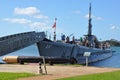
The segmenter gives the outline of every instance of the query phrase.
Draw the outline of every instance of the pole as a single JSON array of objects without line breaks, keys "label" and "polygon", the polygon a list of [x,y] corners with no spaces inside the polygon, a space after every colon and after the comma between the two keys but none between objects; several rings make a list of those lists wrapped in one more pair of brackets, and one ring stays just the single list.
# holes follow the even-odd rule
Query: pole
[{"label": "pole", "polygon": [[[57,20],[57,19],[56,17],[55,20],[55,24]],[[56,32],[56,26],[55,28],[55,34]]]},{"label": "pole", "polygon": [[47,39],[47,32],[46,30],[45,36]]},{"label": "pole", "polygon": [[51,40],[51,33],[49,33],[49,40]]},{"label": "pole", "polygon": [[47,71],[45,61],[45,59],[42,55],[43,61],[45,72],[46,76],[47,75]]},{"label": "pole", "polygon": [[86,56],[86,68],[88,65],[88,56]]},{"label": "pole", "polygon": [[88,65],[88,58],[90,57],[91,53],[92,52],[84,52],[84,55],[82,55],[86,57],[86,68]]},{"label": "pole", "polygon": [[56,24],[57,18],[55,18],[54,29],[55,27],[54,32],[54,41],[56,41]]}]

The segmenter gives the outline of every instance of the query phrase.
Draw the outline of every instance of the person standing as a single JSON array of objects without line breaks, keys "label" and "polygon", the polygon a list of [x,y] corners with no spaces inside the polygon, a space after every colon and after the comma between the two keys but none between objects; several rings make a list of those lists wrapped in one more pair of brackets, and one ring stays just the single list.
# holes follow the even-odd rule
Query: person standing
[{"label": "person standing", "polygon": [[54,32],[53,36],[53,40],[56,41],[56,32]]},{"label": "person standing", "polygon": [[64,43],[65,41],[65,35],[63,33],[61,36],[61,39]]},{"label": "person standing", "polygon": [[71,42],[69,41],[69,37],[67,35],[66,39],[66,43],[67,43]]},{"label": "person standing", "polygon": [[75,41],[75,37],[73,35],[72,40],[72,44],[76,44]]}]

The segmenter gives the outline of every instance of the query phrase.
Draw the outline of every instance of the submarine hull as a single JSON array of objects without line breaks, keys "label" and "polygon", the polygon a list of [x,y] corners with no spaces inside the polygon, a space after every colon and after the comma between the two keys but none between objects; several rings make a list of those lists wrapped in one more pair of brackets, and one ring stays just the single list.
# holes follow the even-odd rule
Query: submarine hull
[{"label": "submarine hull", "polygon": [[91,53],[89,57],[88,58],[88,62],[90,63],[106,59],[112,56],[112,51],[109,49],[103,49],[93,48],[82,46],[76,44],[72,44],[57,42],[45,41],[41,41],[37,43],[38,48],[39,50],[40,56],[48,57],[63,58],[68,59],[73,62],[79,64],[85,64],[86,62],[86,56],[84,56],[85,51],[86,52],[90,52]]}]

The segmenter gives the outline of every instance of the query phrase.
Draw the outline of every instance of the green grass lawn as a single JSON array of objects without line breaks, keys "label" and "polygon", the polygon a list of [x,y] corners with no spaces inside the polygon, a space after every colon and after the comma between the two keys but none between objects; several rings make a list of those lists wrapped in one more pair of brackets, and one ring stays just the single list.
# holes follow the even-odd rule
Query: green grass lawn
[{"label": "green grass lawn", "polygon": [[17,73],[5,72],[0,72],[0,80],[17,80],[15,79],[26,77],[35,76],[35,74],[25,73]]},{"label": "green grass lawn", "polygon": [[120,71],[115,71],[113,72],[109,72],[96,74],[85,75],[81,76],[72,77],[68,78],[58,79],[56,80],[120,80]]}]

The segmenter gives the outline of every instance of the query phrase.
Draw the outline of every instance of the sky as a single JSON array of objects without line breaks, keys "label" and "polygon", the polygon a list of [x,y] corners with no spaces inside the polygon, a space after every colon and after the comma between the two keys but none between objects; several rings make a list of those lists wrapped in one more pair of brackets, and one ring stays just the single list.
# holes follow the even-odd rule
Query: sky
[{"label": "sky", "polygon": [[89,4],[91,1],[92,5],[92,34],[96,35],[98,38],[98,40],[106,40],[115,39],[120,41],[120,0],[0,0],[0,37],[18,33],[26,32],[31,31],[42,32],[42,31],[46,32],[48,36],[53,36],[54,28],[52,28],[53,24],[54,24],[55,18],[57,18],[56,25],[56,29],[57,39],[60,39],[60,37],[62,33],[66,35],[66,36],[70,36],[72,34],[77,38],[83,37],[83,35],[87,34],[88,30],[88,18]]}]

